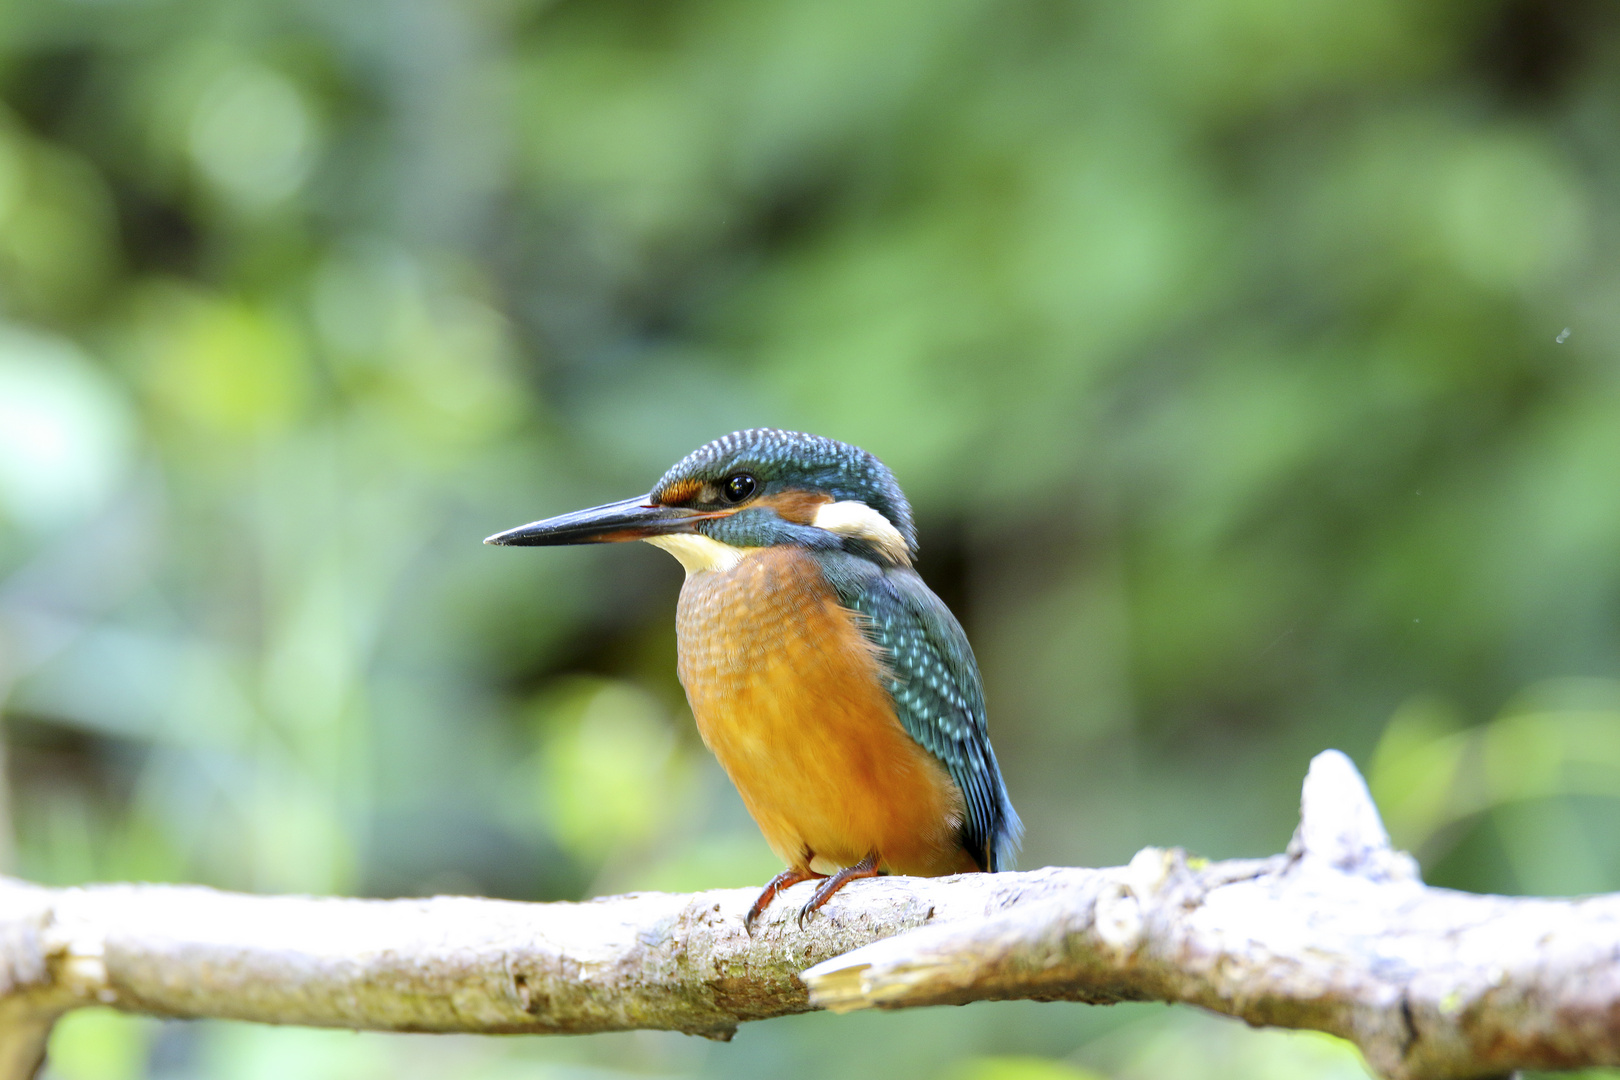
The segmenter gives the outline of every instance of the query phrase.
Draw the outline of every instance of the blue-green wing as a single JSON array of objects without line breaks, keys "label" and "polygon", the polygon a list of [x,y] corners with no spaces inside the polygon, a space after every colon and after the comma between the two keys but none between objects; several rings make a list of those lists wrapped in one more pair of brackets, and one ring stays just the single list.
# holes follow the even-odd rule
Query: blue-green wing
[{"label": "blue-green wing", "polygon": [[949,610],[910,569],[890,569],[839,588],[843,602],[865,618],[865,632],[886,654],[890,669],[888,689],[905,730],[944,765],[963,793],[966,815],[962,830],[964,846],[985,870],[1011,869],[1022,828],[1008,797],[989,739],[980,676],[964,631]]}]

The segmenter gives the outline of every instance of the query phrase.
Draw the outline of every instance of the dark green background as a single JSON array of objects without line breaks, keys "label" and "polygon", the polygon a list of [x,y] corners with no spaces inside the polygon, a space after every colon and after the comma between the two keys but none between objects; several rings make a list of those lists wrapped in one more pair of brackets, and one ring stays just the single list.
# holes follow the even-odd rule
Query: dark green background
[{"label": "dark green background", "polygon": [[[965,621],[984,671],[995,742],[1028,833],[1023,864],[1122,862],[1144,844],[1178,844],[1210,857],[1276,852],[1288,839],[1306,761],[1328,745],[1349,751],[1431,882],[1478,890],[1562,893],[1620,889],[1620,12],[1605,0],[1134,0],[1130,3],[672,0],[9,0],[0,12],[0,694],[5,719],[9,869],[38,881],[183,880],[248,890],[569,898],[625,889],[757,884],[778,868],[694,732],[672,668],[677,565],[648,547],[523,552],[480,547],[483,535],[555,512],[636,494],[688,449],[739,426],[786,425],[863,444],[893,467],[919,512],[923,574]],[[1018,1005],[749,1025],[726,1047],[673,1036],[441,1041],[74,1016],[56,1037],[53,1077],[808,1076],[998,1078],[1357,1077],[1355,1059],[1327,1039],[1258,1034],[1181,1010]]]}]

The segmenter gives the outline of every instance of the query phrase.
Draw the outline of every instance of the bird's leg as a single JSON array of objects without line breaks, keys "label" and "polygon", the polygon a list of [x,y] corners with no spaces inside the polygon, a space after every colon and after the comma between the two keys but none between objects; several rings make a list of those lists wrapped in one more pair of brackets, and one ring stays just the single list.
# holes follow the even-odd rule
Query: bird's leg
[{"label": "bird's leg", "polygon": [[827,876],[807,869],[790,867],[777,875],[764,887],[745,917],[745,929],[752,935],[752,925],[765,909],[782,890],[804,881],[823,878]]},{"label": "bird's leg", "polygon": [[800,910],[798,917],[799,926],[802,930],[806,918],[821,907],[848,882],[860,878],[879,876],[878,864],[879,858],[878,853],[874,851],[854,865],[843,868],[824,882],[816,891],[809,902]]}]

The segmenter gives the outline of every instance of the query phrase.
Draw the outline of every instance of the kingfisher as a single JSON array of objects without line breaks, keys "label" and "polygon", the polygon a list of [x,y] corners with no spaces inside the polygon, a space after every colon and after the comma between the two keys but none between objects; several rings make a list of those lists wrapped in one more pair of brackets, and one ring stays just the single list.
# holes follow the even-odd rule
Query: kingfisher
[{"label": "kingfisher", "polygon": [[687,572],[677,609],[678,671],[702,739],[726,771],[770,847],[788,867],[767,884],[743,919],[748,930],[780,891],[806,880],[823,879],[797,916],[800,925],[849,881],[886,873],[927,876],[1010,869],[1022,832],[989,740],[981,677],[960,623],[913,569],[918,544],[911,509],[890,470],[864,449],[828,438],[773,428],[737,431],[702,446],[669,468],[648,494],[523,525],[485,539],[487,545],[544,546],[643,540],[672,554]]}]

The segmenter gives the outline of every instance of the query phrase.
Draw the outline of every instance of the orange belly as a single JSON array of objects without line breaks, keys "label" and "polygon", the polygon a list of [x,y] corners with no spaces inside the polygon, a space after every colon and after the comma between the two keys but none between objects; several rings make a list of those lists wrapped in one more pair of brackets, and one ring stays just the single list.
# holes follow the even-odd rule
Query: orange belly
[{"label": "orange belly", "polygon": [[958,840],[964,802],[945,769],[903,730],[884,688],[882,662],[809,556],[791,547],[755,551],[730,570],[692,573],[682,590],[678,611],[679,671],[701,735],[729,775],[771,847],[789,866],[828,874],[877,852],[880,868],[898,873],[931,876],[978,869]]}]

